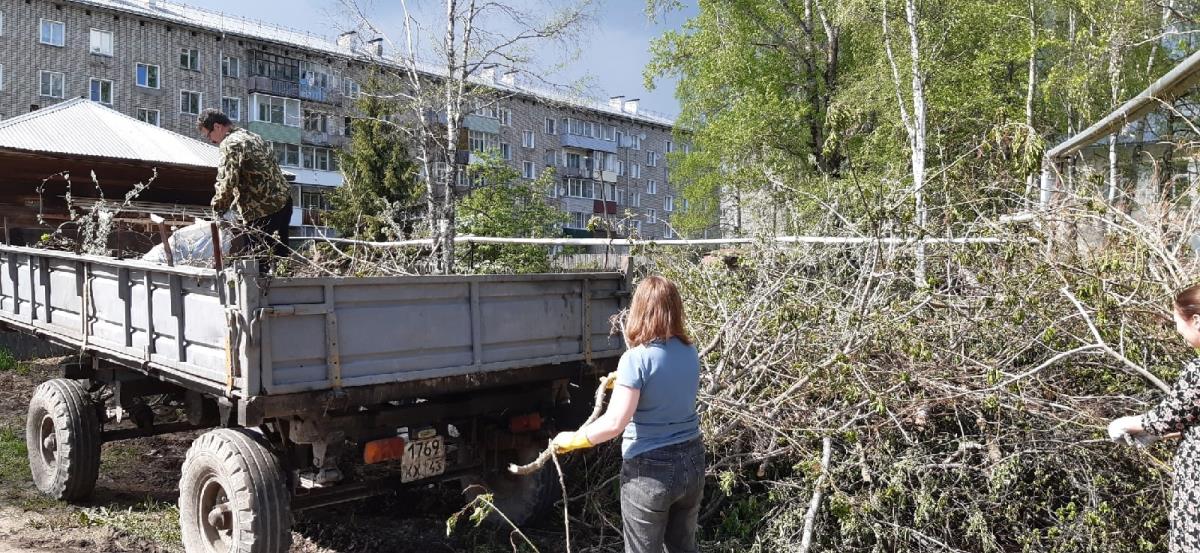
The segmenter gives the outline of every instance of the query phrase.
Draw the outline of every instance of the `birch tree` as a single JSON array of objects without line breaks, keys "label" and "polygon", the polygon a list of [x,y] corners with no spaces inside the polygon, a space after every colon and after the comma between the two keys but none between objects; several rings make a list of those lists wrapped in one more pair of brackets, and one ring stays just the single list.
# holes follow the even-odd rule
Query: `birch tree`
[{"label": "birch tree", "polygon": [[[484,0],[443,0],[436,23],[424,25],[407,0],[401,0],[402,28],[395,32],[377,25],[356,0],[343,0],[359,25],[382,38],[398,54],[382,61],[390,66],[393,78],[403,86],[398,98],[406,108],[402,124],[410,138],[424,178],[427,226],[434,241],[433,272],[454,273],[455,257],[456,207],[459,196],[459,183],[471,179],[466,163],[470,153],[464,141],[465,118],[474,111],[492,109],[517,91],[517,78],[545,87],[567,88],[553,82],[551,75],[557,65],[577,54],[575,37],[592,18],[593,0],[581,0],[545,7]],[[548,61],[538,53],[555,52],[565,59]]]}]

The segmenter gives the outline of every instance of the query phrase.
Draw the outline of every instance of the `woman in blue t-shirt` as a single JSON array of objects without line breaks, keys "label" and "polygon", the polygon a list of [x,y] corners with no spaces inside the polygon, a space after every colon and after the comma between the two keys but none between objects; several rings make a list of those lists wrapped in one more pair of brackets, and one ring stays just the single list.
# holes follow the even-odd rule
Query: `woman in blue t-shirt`
[{"label": "woman in blue t-shirt", "polygon": [[700,366],[697,352],[685,331],[682,300],[674,283],[660,276],[651,276],[641,282],[634,295],[624,335],[629,349],[621,357],[617,370],[606,378],[613,390],[609,406],[601,417],[577,431],[560,433],[552,440],[557,452],[562,453],[593,446],[622,434],[621,505],[626,553],[662,553],[664,546],[669,553],[696,553],[697,518],[703,493],[705,461],[696,405]]}]

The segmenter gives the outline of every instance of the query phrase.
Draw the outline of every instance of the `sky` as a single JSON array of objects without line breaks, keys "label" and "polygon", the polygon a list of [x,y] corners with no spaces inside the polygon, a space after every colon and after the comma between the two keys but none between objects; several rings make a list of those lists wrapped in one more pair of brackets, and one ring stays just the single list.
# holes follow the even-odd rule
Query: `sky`
[{"label": "sky", "polygon": [[[675,117],[680,109],[674,95],[676,83],[674,79],[659,79],[653,91],[645,90],[642,70],[650,60],[649,47],[651,41],[667,30],[680,29],[686,20],[698,13],[694,2],[685,0],[682,8],[651,22],[645,13],[646,0],[596,0],[594,32],[583,32],[578,36],[579,56],[554,74],[545,76],[556,85],[582,86],[588,94],[602,99],[617,95],[641,99],[640,108]],[[188,4],[305,31],[331,39],[352,25],[341,0],[187,0]],[[399,2],[394,0],[359,0],[364,10],[394,40],[400,41],[403,31]],[[442,6],[441,0],[409,0],[409,5],[419,21],[436,17]],[[564,55],[556,48],[546,47],[533,53],[543,67],[562,65]],[[556,4],[555,0],[515,0],[531,6]]]}]

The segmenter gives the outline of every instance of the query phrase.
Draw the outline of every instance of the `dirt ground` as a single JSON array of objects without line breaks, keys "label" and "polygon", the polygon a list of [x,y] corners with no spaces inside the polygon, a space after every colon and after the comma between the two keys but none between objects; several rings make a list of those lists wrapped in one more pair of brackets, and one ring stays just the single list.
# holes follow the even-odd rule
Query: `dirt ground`
[{"label": "dirt ground", "polygon": [[[60,375],[59,359],[44,359],[0,369],[0,553],[23,552],[181,552],[177,508],[179,471],[186,451],[196,434],[192,432],[104,444],[99,478],[93,496],[85,502],[70,505],[40,497],[29,478],[24,439],[25,416],[30,395],[38,383]],[[447,537],[447,518],[463,505],[459,489],[446,484],[298,514],[293,527],[293,553],[394,552],[511,552],[508,532],[474,528],[464,520],[452,536]],[[562,548],[562,528],[523,529],[544,553],[552,553]]]}]

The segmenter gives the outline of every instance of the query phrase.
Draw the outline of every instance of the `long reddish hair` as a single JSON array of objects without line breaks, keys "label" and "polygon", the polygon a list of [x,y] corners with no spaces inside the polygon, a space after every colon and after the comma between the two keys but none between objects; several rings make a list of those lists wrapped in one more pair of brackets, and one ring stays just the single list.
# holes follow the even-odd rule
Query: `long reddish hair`
[{"label": "long reddish hair", "polygon": [[633,297],[624,334],[627,345],[631,348],[657,340],[665,341],[674,336],[687,345],[693,343],[684,328],[684,313],[682,299],[675,284],[662,276],[653,275],[643,280],[638,286]]}]

